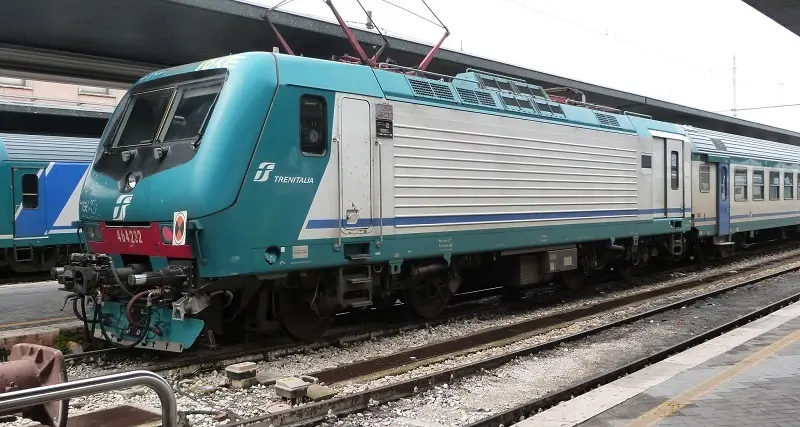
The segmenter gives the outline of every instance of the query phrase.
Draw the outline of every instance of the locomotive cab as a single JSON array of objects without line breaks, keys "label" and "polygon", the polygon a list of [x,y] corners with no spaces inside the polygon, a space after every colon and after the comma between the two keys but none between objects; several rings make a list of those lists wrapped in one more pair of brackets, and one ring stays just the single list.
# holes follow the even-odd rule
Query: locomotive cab
[{"label": "locomotive cab", "polygon": [[235,55],[155,72],[138,81],[120,102],[106,128],[80,195],[78,226],[85,241],[87,252],[71,254],[67,266],[53,269],[51,273],[69,294],[77,317],[87,322],[96,337],[119,346],[137,346],[179,352],[191,346],[209,322],[219,327],[220,318],[208,319],[198,314],[211,304],[226,306],[232,302],[232,292],[198,290],[209,283],[198,278],[204,262],[204,249],[213,250],[212,236],[201,236],[203,219],[228,209],[235,204],[276,91],[276,60],[269,52]]}]

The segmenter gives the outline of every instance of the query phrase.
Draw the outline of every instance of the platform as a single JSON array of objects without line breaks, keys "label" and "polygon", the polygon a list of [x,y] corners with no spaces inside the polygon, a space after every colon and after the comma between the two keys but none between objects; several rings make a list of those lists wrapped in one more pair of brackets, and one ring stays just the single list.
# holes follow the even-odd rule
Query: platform
[{"label": "platform", "polygon": [[558,426],[601,427],[647,427],[652,426],[707,427],[730,426],[743,427],[800,426],[800,303],[795,303],[760,319],[559,405],[514,425],[518,427],[553,427]]}]

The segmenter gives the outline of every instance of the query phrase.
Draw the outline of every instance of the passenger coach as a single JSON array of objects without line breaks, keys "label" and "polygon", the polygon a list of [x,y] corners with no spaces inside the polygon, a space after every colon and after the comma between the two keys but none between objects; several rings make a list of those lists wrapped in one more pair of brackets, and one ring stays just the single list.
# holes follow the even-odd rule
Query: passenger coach
[{"label": "passenger coach", "polygon": [[100,139],[29,134],[0,133],[0,196],[6,200],[5,209],[0,209],[0,266],[14,273],[48,271],[60,261],[65,262],[68,254],[80,249],[80,237],[72,223],[78,219],[79,196],[87,168],[95,154]]}]

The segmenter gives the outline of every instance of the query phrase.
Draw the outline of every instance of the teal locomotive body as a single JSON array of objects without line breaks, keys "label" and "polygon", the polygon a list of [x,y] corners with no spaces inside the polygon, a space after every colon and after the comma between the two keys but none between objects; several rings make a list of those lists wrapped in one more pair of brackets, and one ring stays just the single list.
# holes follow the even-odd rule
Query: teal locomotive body
[{"label": "teal locomotive body", "polygon": [[108,124],[82,190],[80,201],[97,209],[81,210],[78,226],[88,242],[89,252],[72,254],[69,266],[52,270],[66,291],[89,308],[78,315],[92,325],[95,335],[118,345],[178,351],[233,330],[271,331],[276,324],[298,339],[313,339],[328,328],[337,312],[391,305],[399,298],[423,317],[435,316],[461,286],[501,285],[513,290],[558,279],[577,289],[585,277],[610,268],[629,276],[656,258],[669,261],[689,256],[700,247],[729,248],[737,231],[716,227],[700,232],[693,208],[694,199],[718,197],[721,191],[694,192],[702,165],[727,159],[704,145],[700,150],[685,127],[646,118],[553,101],[542,88],[523,81],[473,70],[448,78],[272,53],[250,52],[154,72],[137,82],[119,105]]}]

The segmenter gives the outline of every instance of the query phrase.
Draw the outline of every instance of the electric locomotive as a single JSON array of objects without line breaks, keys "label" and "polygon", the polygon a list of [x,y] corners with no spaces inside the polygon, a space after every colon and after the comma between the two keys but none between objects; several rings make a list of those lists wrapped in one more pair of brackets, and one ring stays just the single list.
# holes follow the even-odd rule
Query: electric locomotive
[{"label": "electric locomotive", "polygon": [[399,67],[373,67],[271,53],[249,52],[158,71],[139,80],[120,103],[105,130],[79,199],[97,209],[81,210],[78,224],[89,245],[85,251],[72,254],[68,265],[52,273],[83,309],[77,316],[91,325],[94,335],[115,345],[177,352],[235,330],[274,331],[276,324],[295,339],[313,339],[329,328],[337,312],[392,305],[398,298],[422,317],[436,316],[465,282],[521,289],[557,279],[577,289],[586,277],[611,268],[629,277],[655,258],[669,261],[688,256],[703,238],[720,247],[731,244],[730,231],[706,229],[701,236],[693,210],[693,194],[693,164],[718,158],[696,149],[685,128],[644,117],[598,110],[589,105],[553,101],[541,87],[513,78],[472,70],[449,79]]}]

